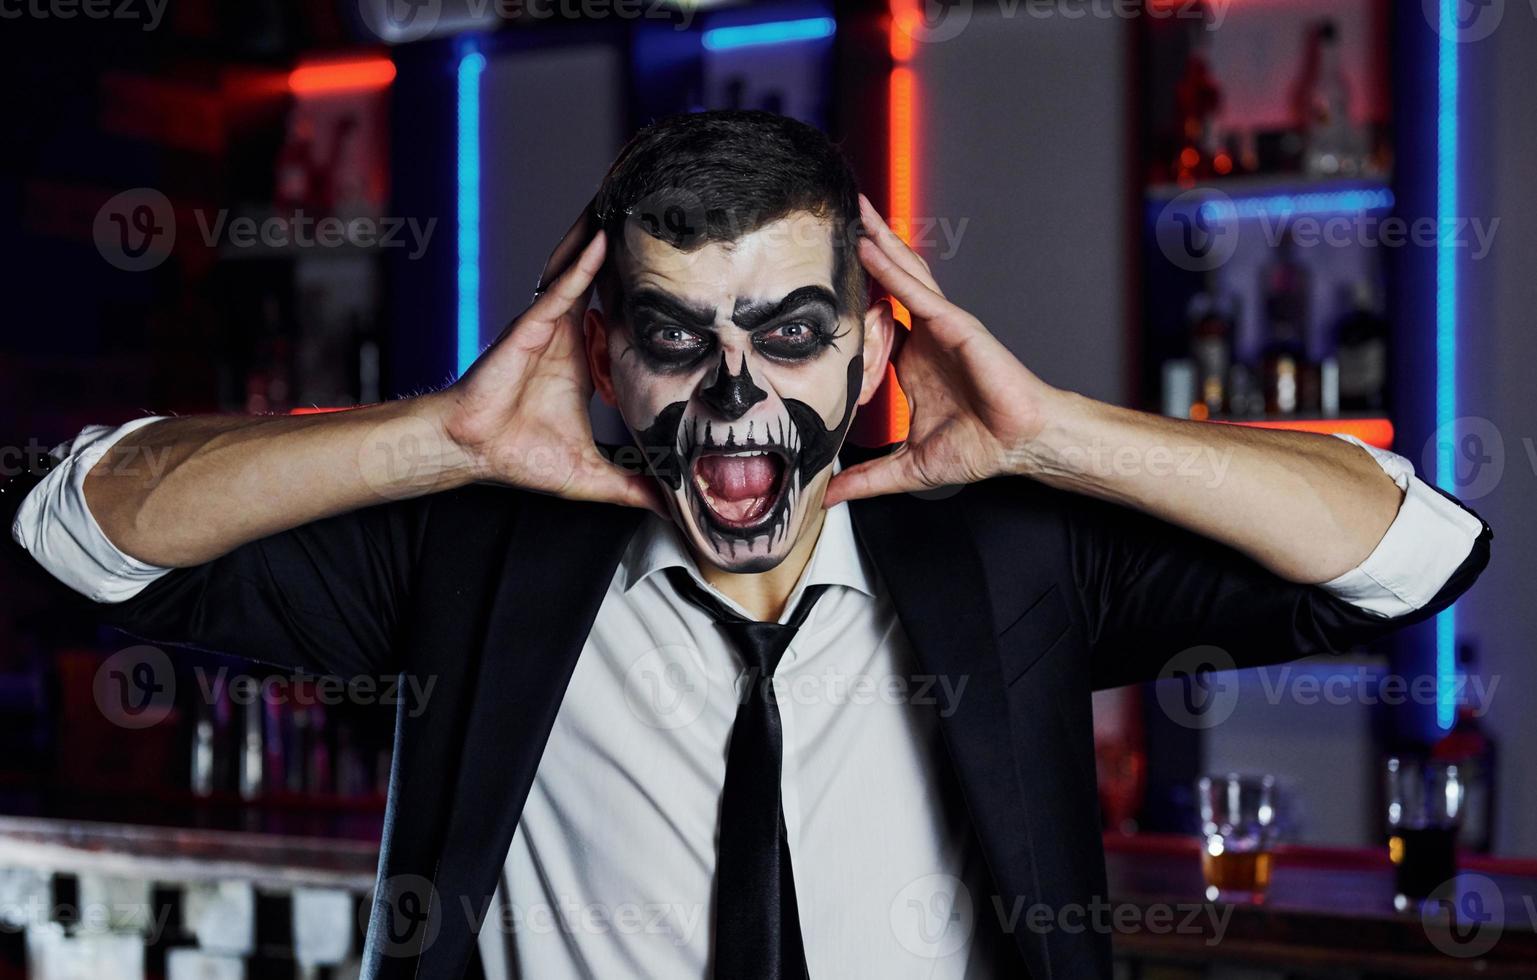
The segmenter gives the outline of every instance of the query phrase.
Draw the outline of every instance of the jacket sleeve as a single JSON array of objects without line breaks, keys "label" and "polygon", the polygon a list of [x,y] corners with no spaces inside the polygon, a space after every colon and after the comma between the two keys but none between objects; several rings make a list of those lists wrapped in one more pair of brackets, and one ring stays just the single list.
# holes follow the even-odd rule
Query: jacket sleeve
[{"label": "jacket sleeve", "polygon": [[1478,520],[1479,530],[1468,553],[1437,592],[1416,609],[1393,616],[1378,615],[1318,586],[1288,582],[1232,548],[1133,510],[1083,497],[1070,509],[1067,521],[1074,578],[1094,660],[1094,684],[1101,688],[1157,679],[1182,652],[1198,647],[1216,646],[1235,667],[1261,666],[1318,654],[1339,654],[1437,614],[1469,588],[1488,563],[1492,533],[1488,525],[1448,493],[1435,491]]},{"label": "jacket sleeve", "polygon": [[[424,535],[429,497],[386,503],[324,519],[249,543],[209,563],[169,571],[123,602],[93,602],[52,580],[46,587],[63,605],[150,643],[211,651],[307,672],[345,677],[396,672],[395,641],[410,594],[413,571]],[[45,478],[45,472],[25,472],[0,490],[0,514],[10,528],[23,499]],[[4,546],[26,574],[36,579],[50,579],[49,573],[8,535]]]}]

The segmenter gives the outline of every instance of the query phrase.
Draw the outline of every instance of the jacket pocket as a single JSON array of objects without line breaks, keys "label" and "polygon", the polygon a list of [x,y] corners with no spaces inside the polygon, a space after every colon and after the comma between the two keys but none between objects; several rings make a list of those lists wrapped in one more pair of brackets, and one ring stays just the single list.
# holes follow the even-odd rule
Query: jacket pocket
[{"label": "jacket pocket", "polygon": [[1006,684],[1012,685],[1060,641],[1072,625],[1065,601],[1058,586],[1054,583],[998,634],[999,654],[1002,659],[1003,674]]}]

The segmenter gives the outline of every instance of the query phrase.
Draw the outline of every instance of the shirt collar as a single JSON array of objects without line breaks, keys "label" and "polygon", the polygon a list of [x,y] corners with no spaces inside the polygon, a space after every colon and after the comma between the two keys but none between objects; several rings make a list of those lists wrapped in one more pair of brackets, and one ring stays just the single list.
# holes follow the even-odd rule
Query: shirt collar
[{"label": "shirt collar", "polygon": [[[812,584],[841,585],[873,597],[876,593],[874,570],[858,545],[847,503],[826,510],[821,532],[805,571],[786,603],[786,610],[793,609],[802,591]],[[673,522],[649,513],[632,539],[621,561],[623,591],[628,592],[646,578],[669,567],[682,567],[701,584],[706,585],[678,529]],[[740,608],[726,600],[740,613]]]}]

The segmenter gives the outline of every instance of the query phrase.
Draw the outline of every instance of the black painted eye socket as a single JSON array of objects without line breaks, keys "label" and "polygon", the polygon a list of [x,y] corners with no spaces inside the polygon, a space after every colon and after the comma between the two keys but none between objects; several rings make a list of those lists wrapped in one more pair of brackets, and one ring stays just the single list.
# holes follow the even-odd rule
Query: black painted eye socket
[{"label": "black painted eye socket", "polygon": [[711,343],[704,337],[688,329],[674,325],[659,325],[645,331],[643,335],[644,345],[655,355],[670,359],[687,359],[703,353],[709,349]]},{"label": "black painted eye socket", "polygon": [[759,351],[769,356],[788,359],[797,359],[809,356],[821,349],[823,333],[813,324],[803,320],[793,320],[753,335],[753,343]]}]

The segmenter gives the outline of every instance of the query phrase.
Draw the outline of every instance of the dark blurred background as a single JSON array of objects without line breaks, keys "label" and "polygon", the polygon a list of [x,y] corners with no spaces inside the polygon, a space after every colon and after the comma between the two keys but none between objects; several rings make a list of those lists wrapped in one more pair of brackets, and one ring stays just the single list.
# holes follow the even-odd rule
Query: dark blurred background
[{"label": "dark blurred background", "polygon": [[[1402,750],[1463,760],[1471,792],[1461,840],[1468,853],[1537,856],[1537,767],[1520,750],[1537,735],[1535,712],[1537,524],[1526,506],[1537,483],[1537,408],[1528,374],[1537,357],[1537,198],[1530,192],[1537,139],[1537,16],[1527,5],[1318,0],[966,3],[665,3],[660,0],[244,0],[8,0],[0,4],[5,151],[0,157],[0,266],[5,276],[0,403],[8,475],[90,424],[116,424],[147,413],[327,411],[448,383],[526,302],[546,253],[583,205],[628,133],[661,114],[725,107],[767,108],[817,123],[842,144],[869,196],[930,262],[943,286],[1049,382],[1105,400],[1180,416],[1346,432],[1409,457],[1423,477],[1456,493],[1497,529],[1492,566],[1456,611],[1351,657],[1186,687],[1194,723],[1154,687],[1103,694],[1096,705],[1104,828],[1113,836],[1193,833],[1192,781],[1204,771],[1273,773],[1286,793],[1285,837],[1298,845],[1374,850],[1384,843],[1381,759]],[[209,656],[175,657],[175,696],[150,720],[103,708],[103,677],[111,665],[142,660],[126,643],[0,578],[0,813],[0,861],[14,895],[134,887],[36,850],[90,831],[96,850],[177,854],[201,832],[266,835],[286,848],[279,872],[332,862],[334,891],[357,901],[382,819],[395,705],[384,690],[336,692]],[[159,976],[200,920],[283,923],[231,942],[248,963],[260,933],[307,969],[344,970],[353,953],[300,956],[292,900],[207,883],[142,965]],[[74,925],[54,916],[7,934],[39,964],[86,963],[84,977],[118,954],[77,951]],[[889,396],[860,414],[856,437],[872,444],[900,438],[905,414]]]}]

